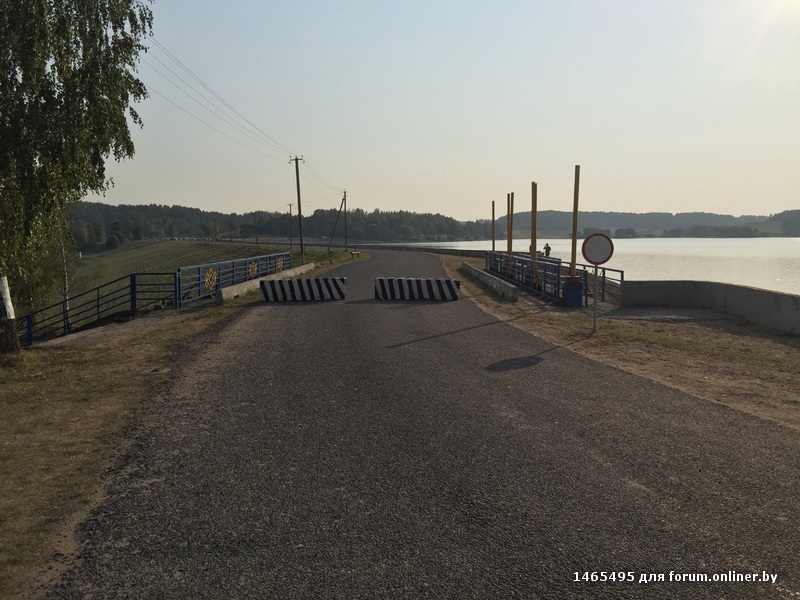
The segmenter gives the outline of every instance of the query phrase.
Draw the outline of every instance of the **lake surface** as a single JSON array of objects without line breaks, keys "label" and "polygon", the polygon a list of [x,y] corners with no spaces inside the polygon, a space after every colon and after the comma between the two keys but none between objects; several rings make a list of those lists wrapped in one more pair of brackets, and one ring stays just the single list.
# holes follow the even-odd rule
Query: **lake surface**
[{"label": "lake surface", "polygon": [[[625,280],[696,280],[728,283],[800,295],[800,238],[639,238],[639,239],[614,239],[614,255],[604,267],[624,271]],[[551,256],[567,261],[571,259],[571,239],[544,239],[536,241],[540,251],[546,242],[552,247]],[[491,250],[492,242],[488,241],[427,243],[420,246],[478,250]],[[513,251],[525,252],[529,250],[530,240],[516,238],[513,242]],[[497,251],[506,251],[506,240],[497,240],[495,246]],[[578,239],[577,263],[585,263],[581,253],[582,240]]]}]

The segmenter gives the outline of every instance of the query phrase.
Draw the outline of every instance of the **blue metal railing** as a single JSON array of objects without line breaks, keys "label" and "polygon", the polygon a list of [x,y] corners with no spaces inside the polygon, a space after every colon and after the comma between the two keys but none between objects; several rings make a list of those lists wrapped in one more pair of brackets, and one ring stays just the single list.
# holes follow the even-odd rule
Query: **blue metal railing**
[{"label": "blue metal railing", "polygon": [[283,271],[291,268],[292,264],[291,254],[286,252],[207,264],[181,267],[176,275],[176,294],[179,308],[187,303],[214,295],[218,289]]},{"label": "blue metal railing", "polygon": [[82,329],[91,324],[123,313],[128,315],[157,306],[161,307],[175,304],[175,273],[133,273],[107,283],[25,316],[17,321],[17,327],[20,332],[22,345],[29,346],[35,341],[42,341]]},{"label": "blue metal railing", "polygon": [[[563,283],[569,272],[569,264],[553,258],[539,257],[535,262],[528,256],[516,254],[509,255],[501,252],[486,252],[486,270],[494,275],[511,282],[522,288],[560,303],[564,301]],[[617,281],[622,284],[625,272],[600,266],[598,273],[598,291],[600,300],[605,302],[608,282]],[[582,302],[584,306],[588,306],[588,299],[593,280],[590,276],[595,266],[578,263],[576,275],[580,276]],[[613,277],[612,273],[618,273],[618,278]]]},{"label": "blue metal railing", "polygon": [[180,268],[177,273],[132,273],[20,318],[16,322],[22,345],[29,346],[35,341],[42,341],[82,329],[94,323],[121,315],[133,315],[150,308],[171,306],[178,308],[189,302],[213,295],[218,289],[292,268],[291,253],[279,253]]}]

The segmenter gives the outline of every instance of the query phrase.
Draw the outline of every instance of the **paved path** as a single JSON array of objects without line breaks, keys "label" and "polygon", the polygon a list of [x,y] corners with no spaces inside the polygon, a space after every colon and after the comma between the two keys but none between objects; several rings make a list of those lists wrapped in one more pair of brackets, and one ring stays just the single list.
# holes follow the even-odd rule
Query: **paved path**
[{"label": "paved path", "polygon": [[[800,437],[797,433],[591,361],[493,320],[467,300],[445,303],[380,302],[373,299],[374,276],[443,276],[438,259],[428,254],[376,252],[374,261],[348,266],[335,274],[348,276],[346,302],[255,305],[209,335],[177,373],[174,384],[143,418],[132,446],[110,477],[108,498],[81,527],[82,561],[52,592],[52,597],[224,598],[794,598],[800,590],[800,516],[798,512]],[[778,574],[777,584],[669,582],[670,574],[712,574]],[[624,573],[622,582],[581,581],[584,572]],[[642,583],[651,576],[664,576],[665,583]]]}]

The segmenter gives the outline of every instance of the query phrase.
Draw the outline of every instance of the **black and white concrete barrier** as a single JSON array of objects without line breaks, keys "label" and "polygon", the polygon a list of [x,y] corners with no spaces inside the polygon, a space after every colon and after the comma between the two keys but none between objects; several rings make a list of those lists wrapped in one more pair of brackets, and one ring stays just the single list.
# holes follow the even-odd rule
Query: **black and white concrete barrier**
[{"label": "black and white concrete barrier", "polygon": [[436,300],[443,301],[458,300],[459,296],[460,283],[458,280],[443,278],[415,278],[393,277],[380,277],[375,280],[375,298],[385,300]]},{"label": "black and white concrete barrier", "polygon": [[261,300],[266,302],[301,301],[344,300],[346,290],[346,277],[327,277],[325,278],[289,279],[277,280],[264,280],[260,282],[260,292]]}]

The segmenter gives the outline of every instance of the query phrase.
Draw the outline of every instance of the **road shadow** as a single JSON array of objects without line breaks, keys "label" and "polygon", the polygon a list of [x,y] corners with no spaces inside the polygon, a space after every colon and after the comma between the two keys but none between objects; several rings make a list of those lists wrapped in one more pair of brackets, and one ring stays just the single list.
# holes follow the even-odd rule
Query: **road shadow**
[{"label": "road shadow", "polygon": [[543,356],[537,355],[522,357],[516,357],[495,362],[490,364],[485,367],[485,370],[491,372],[503,372],[528,368],[539,364],[544,360]]}]

